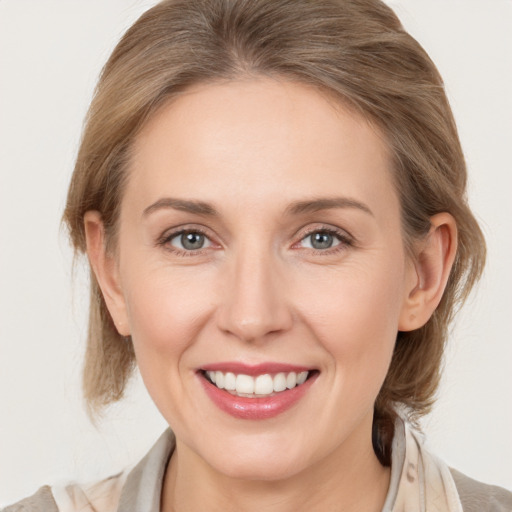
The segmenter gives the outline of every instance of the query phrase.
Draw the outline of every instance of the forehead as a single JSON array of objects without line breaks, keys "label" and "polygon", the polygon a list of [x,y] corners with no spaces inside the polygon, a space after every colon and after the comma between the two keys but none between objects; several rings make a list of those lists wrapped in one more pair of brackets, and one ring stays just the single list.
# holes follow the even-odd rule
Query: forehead
[{"label": "forehead", "polygon": [[331,192],[375,196],[385,192],[394,196],[390,173],[390,160],[385,142],[378,130],[345,106],[310,86],[272,79],[263,78],[194,86],[166,104],[152,117],[136,139],[130,169],[131,174],[127,193],[136,191],[141,208],[158,198],[166,186],[181,197],[200,195],[211,203],[229,196],[247,204],[264,198],[284,201],[287,195],[325,195]]}]

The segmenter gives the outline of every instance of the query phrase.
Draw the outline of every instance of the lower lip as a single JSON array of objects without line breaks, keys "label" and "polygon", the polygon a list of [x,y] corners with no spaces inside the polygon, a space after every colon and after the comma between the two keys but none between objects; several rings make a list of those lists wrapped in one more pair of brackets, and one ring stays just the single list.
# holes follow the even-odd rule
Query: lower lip
[{"label": "lower lip", "polygon": [[237,396],[218,388],[210,382],[201,374],[198,375],[207,394],[212,401],[223,411],[236,418],[252,420],[258,420],[272,418],[279,415],[293,406],[305,395],[319,374],[317,372],[302,384],[291,389],[277,393],[272,396],[257,398],[250,398]]}]

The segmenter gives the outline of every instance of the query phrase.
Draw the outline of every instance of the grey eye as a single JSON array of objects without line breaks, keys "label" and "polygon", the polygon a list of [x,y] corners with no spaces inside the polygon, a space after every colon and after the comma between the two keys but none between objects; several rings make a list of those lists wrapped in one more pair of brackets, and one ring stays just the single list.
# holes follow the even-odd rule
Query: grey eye
[{"label": "grey eye", "polygon": [[311,239],[311,246],[316,249],[326,249],[332,247],[334,240],[333,234],[318,232],[310,235]]},{"label": "grey eye", "polygon": [[181,243],[184,248],[188,250],[196,250],[202,248],[204,244],[204,235],[197,233],[185,233],[181,235]]},{"label": "grey eye", "polygon": [[311,248],[317,250],[323,250],[331,248],[340,244],[341,242],[338,237],[334,234],[327,231],[316,231],[306,236],[302,241],[303,246],[307,248]]},{"label": "grey eye", "polygon": [[210,245],[210,243],[207,237],[201,233],[194,231],[190,231],[179,234],[171,239],[171,245],[183,250],[190,251],[199,250],[206,247]]}]

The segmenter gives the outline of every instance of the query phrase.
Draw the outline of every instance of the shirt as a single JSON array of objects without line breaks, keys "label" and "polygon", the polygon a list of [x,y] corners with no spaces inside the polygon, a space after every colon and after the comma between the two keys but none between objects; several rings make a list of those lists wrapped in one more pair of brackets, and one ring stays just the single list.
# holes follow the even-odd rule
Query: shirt
[{"label": "shirt", "polygon": [[[392,451],[391,473],[389,489],[382,512],[512,512],[512,493],[502,488],[484,484],[471,479],[455,470],[449,468],[425,448],[422,437],[403,421],[396,422]],[[89,485],[70,484],[66,486],[43,487],[34,495],[6,508],[1,512],[160,512],[160,498],[166,467],[175,447],[175,437],[169,428],[162,435],[143,459],[133,468]]]}]

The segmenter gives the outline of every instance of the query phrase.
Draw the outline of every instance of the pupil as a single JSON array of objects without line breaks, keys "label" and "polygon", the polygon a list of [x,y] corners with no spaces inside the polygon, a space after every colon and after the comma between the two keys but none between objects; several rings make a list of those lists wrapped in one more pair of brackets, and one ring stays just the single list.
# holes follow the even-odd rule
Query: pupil
[{"label": "pupil", "polygon": [[326,249],[331,247],[333,242],[333,236],[328,233],[315,233],[312,237],[312,246],[316,249]]},{"label": "pupil", "polygon": [[187,234],[182,234],[181,239],[182,246],[186,249],[191,250],[196,250],[202,248],[204,241],[204,235],[197,233],[185,233]]}]

